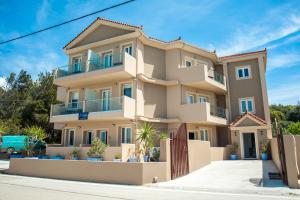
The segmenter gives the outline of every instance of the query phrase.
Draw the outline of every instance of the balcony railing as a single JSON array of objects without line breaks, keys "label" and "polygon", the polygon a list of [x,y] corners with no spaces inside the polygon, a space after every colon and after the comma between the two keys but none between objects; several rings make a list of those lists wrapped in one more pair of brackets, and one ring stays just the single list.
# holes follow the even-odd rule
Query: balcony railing
[{"label": "balcony railing", "polygon": [[53,116],[58,115],[74,114],[76,113],[83,112],[83,102],[72,102],[74,103],[62,104],[58,104],[52,105],[52,114]]},{"label": "balcony railing", "polygon": [[102,56],[95,57],[92,59],[88,60],[85,62],[74,63],[72,64],[61,67],[56,68],[55,71],[55,78],[58,78],[76,74],[87,72],[115,67],[122,65],[124,62],[124,53],[118,53],[116,54],[112,54],[112,56],[108,56],[100,57]]},{"label": "balcony railing", "polygon": [[102,112],[109,111],[122,110],[123,101],[123,97],[113,97],[111,98],[104,99],[90,100],[85,102],[85,111],[88,112]]},{"label": "balcony railing", "polygon": [[212,105],[210,105],[210,113],[211,115],[223,118],[226,118],[226,109],[224,108]]},{"label": "balcony railing", "polygon": [[213,76],[214,77],[209,77],[212,78],[216,81],[222,84],[224,84],[224,75],[219,73],[215,71],[212,72]]},{"label": "balcony railing", "polygon": [[80,102],[64,104],[60,104],[52,105],[52,116],[58,115],[75,114],[81,112],[102,112],[111,111],[122,110],[123,106],[124,97],[111,97],[113,98],[108,98],[92,100],[88,100]]}]

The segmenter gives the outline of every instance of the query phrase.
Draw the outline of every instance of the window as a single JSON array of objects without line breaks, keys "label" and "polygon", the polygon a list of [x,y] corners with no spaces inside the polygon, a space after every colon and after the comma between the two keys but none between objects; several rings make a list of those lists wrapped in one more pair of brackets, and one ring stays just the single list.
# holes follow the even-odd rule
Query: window
[{"label": "window", "polygon": [[77,57],[72,58],[72,61],[73,69],[72,69],[74,73],[82,72],[81,71],[81,56]]},{"label": "window", "polygon": [[93,132],[91,131],[84,131],[84,144],[86,144],[90,145],[92,142],[93,136]]},{"label": "window", "polygon": [[200,136],[202,141],[208,141],[209,139],[208,134],[208,130],[206,129],[200,129]]},{"label": "window", "polygon": [[110,110],[111,98],[111,93],[110,89],[103,89],[105,90],[101,90],[101,99],[102,97],[101,102],[101,111],[108,111]]},{"label": "window", "polygon": [[123,46],[123,52],[125,52],[129,54],[130,55],[132,55],[132,51],[133,53],[132,49],[132,45],[130,44],[128,45]]},{"label": "window", "polygon": [[108,68],[112,66],[112,60],[113,60],[112,56],[112,52],[108,52],[103,54],[104,64],[103,62],[104,68]]},{"label": "window", "polygon": [[208,101],[208,97],[204,96],[200,96],[198,97],[199,103],[209,102]]},{"label": "window", "polygon": [[123,127],[122,129],[121,127],[121,134],[122,138],[121,139],[122,143],[131,143],[132,141],[132,132],[131,128],[127,127]]},{"label": "window", "polygon": [[132,97],[132,84],[130,83],[124,83],[126,84],[122,84],[122,94],[123,96]]},{"label": "window", "polygon": [[188,132],[189,140],[196,140],[196,135],[194,131],[190,131]]},{"label": "window", "polygon": [[70,107],[73,108],[78,108],[79,98],[79,92],[77,91],[74,91],[70,92]]},{"label": "window", "polygon": [[236,76],[237,80],[243,79],[247,79],[251,78],[251,71],[250,66],[245,66],[241,67],[237,67],[236,70]]},{"label": "window", "polygon": [[97,137],[105,144],[107,144],[107,130],[98,130],[97,133]]},{"label": "window", "polygon": [[192,62],[189,60],[185,60],[185,67],[187,68],[192,67]]},{"label": "window", "polygon": [[70,146],[74,146],[75,142],[75,130],[73,129],[69,129],[71,130],[67,130],[67,145]]},{"label": "window", "polygon": [[243,98],[239,100],[240,108],[240,112],[241,114],[247,112],[255,113],[253,112],[255,112],[254,105],[254,100],[251,96],[250,98]]},{"label": "window", "polygon": [[195,99],[194,95],[190,94],[188,94],[186,98],[188,99],[186,99],[187,103],[188,104],[194,104],[195,103]]}]

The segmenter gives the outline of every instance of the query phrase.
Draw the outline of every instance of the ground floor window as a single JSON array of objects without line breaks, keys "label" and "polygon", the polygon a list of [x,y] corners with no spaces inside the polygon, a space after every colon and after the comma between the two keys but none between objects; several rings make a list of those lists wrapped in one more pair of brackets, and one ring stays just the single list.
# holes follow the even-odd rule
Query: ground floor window
[{"label": "ground floor window", "polygon": [[188,134],[189,140],[196,140],[196,133],[193,131],[189,131]]},{"label": "ground floor window", "polygon": [[67,145],[70,146],[74,146],[75,142],[75,129],[68,129],[67,132]]},{"label": "ground floor window", "polygon": [[121,130],[121,137],[122,135],[121,139],[122,143],[132,143],[132,129],[129,127],[122,127]]},{"label": "ground floor window", "polygon": [[98,130],[97,133],[97,137],[105,144],[107,144],[107,130]]},{"label": "ground floor window", "polygon": [[200,129],[200,137],[202,141],[209,141],[208,132],[208,130],[206,129]]},{"label": "ground floor window", "polygon": [[91,145],[93,136],[93,132],[91,131],[84,131],[83,134],[84,144]]}]

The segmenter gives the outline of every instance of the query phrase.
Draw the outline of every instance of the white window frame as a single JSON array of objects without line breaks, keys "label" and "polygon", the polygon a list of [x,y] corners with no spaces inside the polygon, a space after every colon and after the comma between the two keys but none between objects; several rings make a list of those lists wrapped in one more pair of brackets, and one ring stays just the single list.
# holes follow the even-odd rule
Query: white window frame
[{"label": "white window frame", "polygon": [[[199,131],[199,140],[204,141],[210,141],[210,138],[208,129],[204,128],[200,128]],[[207,137],[206,140],[202,140],[201,130],[202,131],[205,133],[207,133]]]},{"label": "white window frame", "polygon": [[106,131],[107,139],[106,137],[107,142],[106,140],[107,143],[105,144],[109,144],[109,129],[107,128],[97,128],[95,131],[95,137],[97,137],[101,140],[101,135],[99,135],[99,138],[98,135],[97,136],[99,130],[99,133],[101,133],[101,131]]},{"label": "white window frame", "polygon": [[123,142],[123,136],[122,132],[123,128],[125,129],[125,133],[124,136],[125,134],[125,139],[127,139],[127,133],[126,129],[131,129],[131,133],[130,131],[131,135],[131,138],[130,136],[131,140],[129,143],[126,141],[126,144],[132,144],[133,140],[132,142],[133,138],[132,127],[121,127],[121,145]]},{"label": "white window frame", "polygon": [[[67,136],[67,146],[72,147],[76,146],[75,145],[76,139],[76,129],[74,128],[66,128],[65,130],[67,131],[68,129],[68,134],[66,134]],[[73,144],[74,145],[70,145],[70,131],[74,131]]]},{"label": "white window frame", "polygon": [[[195,104],[196,103],[196,99],[194,98],[196,98],[195,94],[189,93],[187,93],[186,96],[186,104]],[[193,102],[189,103],[188,101],[189,97],[193,96],[191,97],[193,97]]]},{"label": "white window frame", "polygon": [[[246,101],[246,106],[247,112],[252,113],[254,114],[255,112],[255,102],[254,97],[247,97],[243,98],[239,98],[239,108],[240,114],[244,114],[245,112],[242,111],[242,101]],[[252,111],[248,111],[248,101],[252,100],[250,101],[252,101]]]},{"label": "white window frame", "polygon": [[[200,103],[208,103],[210,98],[208,96],[200,94],[198,94],[197,97],[197,102]],[[200,102],[200,98],[202,98],[203,97],[207,100],[204,102]]]},{"label": "white window frame", "polygon": [[130,84],[131,86],[131,98],[133,98],[133,81],[127,81],[123,82],[119,82],[119,92],[120,96],[119,94],[120,98],[122,96],[124,96],[123,91],[124,85],[126,84]]},{"label": "white window frame", "polygon": [[[252,74],[251,67],[250,65],[246,65],[244,66],[239,66],[235,68],[236,78],[237,80],[241,80],[250,79],[252,78]],[[244,73],[244,69],[248,69],[249,76],[247,77],[245,77]],[[242,69],[243,71],[243,77],[239,77],[239,70]]]},{"label": "white window frame", "polygon": [[130,42],[128,42],[120,44],[120,53],[124,53],[125,51],[124,52],[124,47],[129,46],[133,47],[132,48],[132,55],[131,56],[135,55],[134,54],[134,47],[133,49],[134,46],[132,41]]},{"label": "white window frame", "polygon": [[[189,68],[193,67],[193,59],[189,57],[186,56],[184,60],[184,63],[183,68]],[[187,66],[187,62],[191,63],[190,64],[190,66]]]}]

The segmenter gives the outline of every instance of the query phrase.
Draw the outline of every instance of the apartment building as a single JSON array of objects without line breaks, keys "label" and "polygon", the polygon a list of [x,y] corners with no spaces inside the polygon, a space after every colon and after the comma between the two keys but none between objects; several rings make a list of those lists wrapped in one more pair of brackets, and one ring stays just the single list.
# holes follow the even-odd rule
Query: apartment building
[{"label": "apartment building", "polygon": [[216,53],[188,44],[180,39],[168,42],[163,41],[149,37],[143,32],[143,27],[98,18],[64,47],[64,51],[69,58],[68,66],[56,68],[54,82],[58,87],[57,98],[62,104],[52,105],[50,121],[54,123],[55,129],[62,130],[62,146],[90,146],[93,137],[99,137],[103,142],[113,146],[119,146],[123,143],[136,143],[136,138],[142,123],[146,121],[151,123],[160,132],[173,133],[181,123],[187,123],[188,138],[192,140],[209,140],[212,146],[224,146],[234,143],[239,144],[239,158],[259,158],[260,146],[266,138],[271,138],[270,121],[265,76],[267,54],[266,50],[222,57],[218,57]]}]

